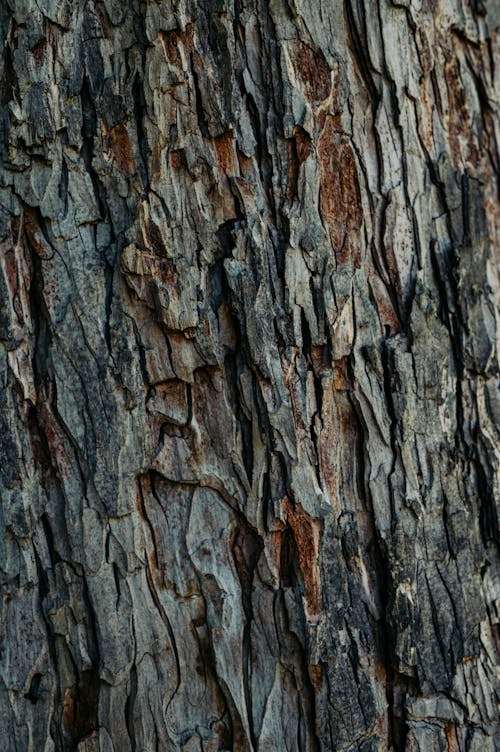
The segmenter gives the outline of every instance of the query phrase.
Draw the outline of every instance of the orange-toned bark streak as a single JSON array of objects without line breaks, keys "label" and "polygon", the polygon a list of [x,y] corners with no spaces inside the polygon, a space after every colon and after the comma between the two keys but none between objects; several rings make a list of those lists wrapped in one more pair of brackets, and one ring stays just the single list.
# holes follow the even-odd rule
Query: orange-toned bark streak
[{"label": "orange-toned bark streak", "polygon": [[194,26],[190,23],[184,32],[179,32],[175,30],[167,32],[161,32],[161,38],[167,60],[173,65],[182,68],[182,60],[179,47],[182,46],[187,54],[191,53],[193,46],[193,40]]},{"label": "orange-toned bark streak", "polygon": [[319,549],[321,529],[321,521],[312,517],[302,508],[301,503],[293,503],[286,496],[282,501],[282,511],[289,525],[293,532],[298,551],[300,567],[304,581],[306,617],[311,621],[317,621],[322,613],[323,605],[321,589],[321,582],[319,564]]},{"label": "orange-toned bark streak", "polygon": [[362,220],[361,199],[355,158],[351,147],[344,136],[337,130],[334,118],[328,115],[318,141],[317,150],[320,173],[320,206],[322,217],[328,229],[337,262],[342,266],[349,262],[356,267],[360,266],[360,250],[359,231]]},{"label": "orange-toned bark streak", "polygon": [[42,250],[41,244],[37,238],[37,234],[39,227],[34,209],[26,205],[23,209],[23,228],[32,250],[39,255],[41,254]]},{"label": "orange-toned bark streak", "polygon": [[445,731],[447,743],[448,752],[460,752],[460,746],[458,742],[456,731],[456,726],[451,723],[445,725]]},{"label": "orange-toned bark streak", "polygon": [[320,692],[322,687],[323,679],[323,670],[321,664],[311,664],[308,668],[311,682],[315,691]]},{"label": "orange-toned bark streak", "polygon": [[316,105],[328,98],[331,90],[331,72],[327,62],[321,50],[316,51],[302,42],[294,42],[294,51],[293,64],[298,78],[303,88],[304,94],[308,101]]},{"label": "orange-toned bark streak", "polygon": [[130,176],[134,174],[136,169],[131,141],[126,127],[122,122],[112,127],[108,133],[108,146],[113,156],[115,165],[120,173],[125,176]]},{"label": "orange-toned bark streak", "polygon": [[218,166],[220,171],[228,176],[236,175],[238,171],[236,166],[237,160],[236,161],[235,143],[232,131],[226,131],[226,132],[214,138],[213,141]]},{"label": "orange-toned bark streak", "polygon": [[159,227],[153,222],[150,219],[147,224],[146,235],[148,247],[150,248],[153,253],[160,257],[165,257],[167,253],[162,237]]}]

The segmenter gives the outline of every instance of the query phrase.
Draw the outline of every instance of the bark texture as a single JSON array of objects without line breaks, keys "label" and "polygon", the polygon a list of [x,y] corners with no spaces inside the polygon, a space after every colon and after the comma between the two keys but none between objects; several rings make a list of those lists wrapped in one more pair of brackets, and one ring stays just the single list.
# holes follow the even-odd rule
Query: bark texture
[{"label": "bark texture", "polygon": [[1,575],[0,733],[5,752],[377,752],[492,752],[500,749],[499,710],[500,591],[495,322],[495,240],[498,248],[498,5],[481,0],[3,0],[0,5],[1,75],[0,299]]}]

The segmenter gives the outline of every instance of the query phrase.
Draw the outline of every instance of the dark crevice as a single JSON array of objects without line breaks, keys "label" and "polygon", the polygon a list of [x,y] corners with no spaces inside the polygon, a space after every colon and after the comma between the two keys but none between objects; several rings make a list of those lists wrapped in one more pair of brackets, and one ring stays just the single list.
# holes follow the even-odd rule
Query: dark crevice
[{"label": "dark crevice", "polygon": [[387,338],[382,341],[381,358],[383,369],[383,385],[385,400],[390,421],[390,439],[392,454],[392,464],[387,480],[391,511],[391,528],[393,531],[396,521],[396,516],[394,494],[392,479],[399,456],[398,431],[399,422],[395,402],[393,395],[397,390],[396,381],[399,377],[394,362],[394,353],[388,342]]},{"label": "dark crevice", "polygon": [[147,485],[149,484],[154,498],[161,508],[161,503],[155,490],[155,481],[154,474],[152,471],[146,476],[138,476],[136,480],[137,486],[139,510],[149,529],[153,546],[154,562],[157,568],[159,565],[159,560],[156,536],[154,527],[147,510],[144,496],[143,483],[143,478]]},{"label": "dark crevice", "polygon": [[243,650],[243,675],[245,699],[250,727],[251,743],[257,748],[257,739],[252,722],[253,715],[252,708],[251,673],[252,673],[251,656],[252,651],[251,644],[251,629],[253,617],[252,596],[255,570],[263,547],[263,540],[248,526],[239,529],[235,535],[231,546],[232,554],[241,587],[242,603],[245,616],[245,622],[243,626],[242,646]]},{"label": "dark crevice", "polygon": [[[349,45],[352,54],[357,63],[370,98],[372,101],[372,107],[376,107],[380,97],[379,93],[372,74],[373,66],[368,56],[368,52],[369,47],[366,34],[366,21],[363,10],[359,10],[360,5],[351,2],[351,0],[345,0],[344,6],[349,34]],[[356,18],[354,8],[357,5],[361,18]]]},{"label": "dark crevice", "polygon": [[[298,742],[298,750],[306,749],[310,752],[319,752],[321,745],[316,732],[316,698],[315,693],[308,670],[309,661],[307,644],[303,643],[298,634],[295,627],[291,627],[287,609],[284,589],[281,587],[275,594],[273,607],[275,624],[280,647],[281,665],[290,672],[292,681],[295,686],[298,705],[298,724],[302,726],[304,733]],[[305,614],[303,608],[295,615],[302,623],[302,631],[305,635]],[[296,598],[298,594],[296,588],[294,588]],[[298,602],[302,602],[302,598],[297,598]]]},{"label": "dark crevice", "polygon": [[116,609],[118,610],[121,594],[120,575],[118,565],[114,561],[112,565],[116,592],[117,594],[116,605]]},{"label": "dark crevice", "polygon": [[66,160],[63,155],[62,161],[60,181],[58,187],[58,195],[64,207],[63,212],[63,217],[67,217],[68,205],[68,186],[69,182],[68,173],[68,168]]},{"label": "dark crevice", "polygon": [[[149,376],[147,368],[146,353],[146,349],[141,339],[139,330],[135,319],[130,319],[133,327],[135,340],[137,346],[137,350],[139,358],[139,363],[143,380],[145,384],[149,384]],[[167,342],[168,340],[167,336],[166,338]]]},{"label": "dark crevice", "polygon": [[97,133],[97,114],[94,102],[94,98],[92,94],[88,77],[84,74],[80,93],[82,110],[82,130],[81,128],[82,141],[81,154],[85,168],[91,180],[94,190],[94,194],[101,218],[104,219],[107,212],[105,201],[101,195],[101,187],[99,178],[93,166],[94,150],[94,139]]},{"label": "dark crevice", "polygon": [[135,737],[135,729],[134,706],[137,695],[138,688],[137,673],[137,669],[133,663],[130,670],[129,689],[124,709],[125,721],[126,726],[131,745],[132,752],[136,752],[137,748]]},{"label": "dark crevice", "polygon": [[28,237],[27,238],[28,245],[31,251],[32,266],[33,270],[30,287],[30,299],[32,319],[34,323],[34,350],[32,362],[35,386],[43,386],[47,388],[51,378],[49,354],[52,342],[52,334],[49,315],[43,292],[44,285],[42,261],[38,253],[34,250]]},{"label": "dark crevice", "polygon": [[408,723],[406,706],[408,697],[412,697],[417,696],[420,690],[418,681],[414,678],[389,669],[386,685],[386,693],[388,701],[389,739],[389,748],[396,752],[406,752],[407,748],[407,741],[409,728]]},{"label": "dark crevice", "polygon": [[28,693],[24,695],[25,699],[28,699],[32,704],[36,704],[42,696],[43,692],[41,685],[43,676],[41,673],[35,673],[31,681]]},{"label": "dark crevice", "polygon": [[287,526],[281,534],[280,547],[280,577],[281,587],[285,589],[290,588],[302,595],[304,588],[303,589],[302,574],[299,565],[299,555],[295,538],[291,527]]},{"label": "dark crevice", "polygon": [[53,534],[49,519],[45,512],[40,518],[44,532],[46,540],[52,568],[54,568],[57,563],[61,562],[61,558],[57,552],[56,548]]},{"label": "dark crevice", "polygon": [[369,474],[366,464],[365,448],[368,431],[361,413],[355,401],[350,398],[357,427],[357,463],[358,469],[357,488],[368,514],[370,538],[366,548],[375,577],[376,587],[381,608],[381,615],[374,624],[377,648],[386,676],[387,717],[388,721],[388,747],[397,752],[403,752],[406,748],[406,740],[408,729],[405,702],[407,694],[416,694],[418,690],[417,680],[397,672],[394,668],[396,661],[395,646],[400,625],[397,615],[393,615],[393,593],[394,589],[389,554],[386,543],[380,539],[377,527],[376,518],[370,491],[367,485]]},{"label": "dark crevice", "polygon": [[207,118],[203,106],[203,101],[199,82],[198,73],[197,73],[193,55],[191,55],[191,68],[194,88],[197,116],[200,131],[204,138],[209,139],[210,135]]},{"label": "dark crevice", "polygon": [[464,434],[463,389],[464,368],[462,339],[466,331],[465,322],[460,321],[456,304],[458,293],[458,284],[455,278],[458,265],[458,258],[454,248],[449,248],[447,253],[439,252],[437,241],[430,244],[430,259],[436,285],[439,295],[439,316],[449,333],[450,346],[453,354],[453,361],[456,371],[456,398],[455,402],[456,414],[456,420],[455,447],[457,451],[465,450],[467,445]]},{"label": "dark crevice", "polygon": [[[1,64],[2,66],[0,84],[0,105],[3,109],[11,101],[15,98],[16,94],[17,81],[14,66],[13,51],[9,41],[1,40],[5,42],[2,46],[3,51]],[[7,109],[5,113],[7,116]]]},{"label": "dark crevice", "polygon": [[64,752],[76,752],[80,743],[98,729],[98,707],[100,682],[98,668],[82,671],[78,674],[77,683],[66,699],[67,703],[65,709],[64,717],[65,721],[64,730],[71,740],[69,744],[65,743],[63,747]]},{"label": "dark crevice", "polygon": [[259,112],[252,94],[246,93],[246,106],[250,117],[250,121],[256,144],[256,159],[262,184],[265,188],[269,188],[269,167],[268,162],[269,156],[267,152],[267,146],[265,146],[261,130],[261,126]]}]

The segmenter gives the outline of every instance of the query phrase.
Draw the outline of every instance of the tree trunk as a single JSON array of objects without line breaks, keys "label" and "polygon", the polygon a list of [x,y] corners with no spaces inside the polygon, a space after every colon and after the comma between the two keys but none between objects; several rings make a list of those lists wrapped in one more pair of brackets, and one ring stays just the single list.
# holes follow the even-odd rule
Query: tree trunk
[{"label": "tree trunk", "polygon": [[195,752],[500,751],[499,705],[500,597],[495,328],[495,238],[498,244],[498,40],[492,0],[6,0],[0,7],[2,180],[0,190],[1,513],[2,642],[0,684],[0,731],[5,752]]}]

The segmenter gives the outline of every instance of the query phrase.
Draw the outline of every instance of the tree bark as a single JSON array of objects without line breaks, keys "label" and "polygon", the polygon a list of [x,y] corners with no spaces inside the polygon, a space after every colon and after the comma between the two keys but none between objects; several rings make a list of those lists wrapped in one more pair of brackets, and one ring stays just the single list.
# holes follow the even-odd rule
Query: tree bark
[{"label": "tree bark", "polygon": [[0,731],[5,752],[216,752],[376,752],[492,752],[500,749],[499,701],[500,605],[496,316],[498,224],[498,18],[493,0],[6,0],[0,5],[1,71],[0,301],[1,445],[1,616]]}]

